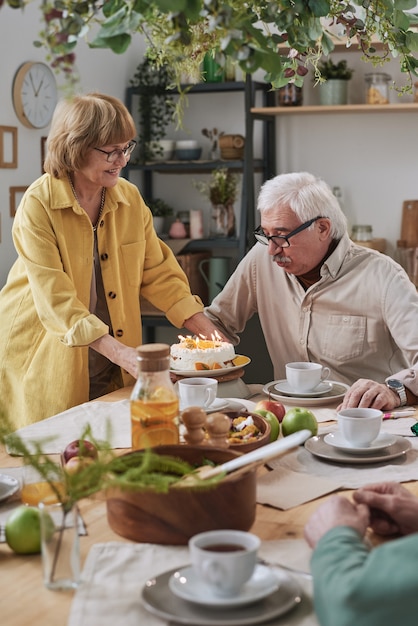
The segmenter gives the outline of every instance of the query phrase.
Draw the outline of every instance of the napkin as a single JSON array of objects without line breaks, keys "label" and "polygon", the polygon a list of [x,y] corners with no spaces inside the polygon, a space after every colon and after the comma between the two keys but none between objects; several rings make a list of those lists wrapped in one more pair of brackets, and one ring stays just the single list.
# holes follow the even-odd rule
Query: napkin
[{"label": "napkin", "polygon": [[61,453],[69,442],[80,438],[86,426],[90,425],[94,437],[98,440],[107,440],[112,448],[131,448],[131,432],[129,399],[115,402],[88,402],[74,407],[56,415],[18,430],[17,434],[28,444],[32,441],[43,442],[42,449],[47,454]]},{"label": "napkin", "polygon": [[[82,583],[77,590],[73,601],[67,626],[90,626],[95,623],[104,626],[113,626],[117,623],[121,623],[125,626],[138,626],[138,624],[149,626],[169,626],[166,621],[148,612],[142,604],[141,597],[141,588],[148,579],[176,567],[181,567],[189,564],[188,548],[184,546],[164,546],[152,544],[139,544],[116,542],[94,544],[89,553],[82,574]],[[307,571],[311,552],[304,540],[263,541],[259,554],[270,562],[279,562]],[[319,626],[312,608],[312,582],[297,576],[299,583],[303,591],[303,602],[290,612],[281,617],[269,622],[272,626]]]},{"label": "napkin", "polygon": [[279,509],[286,510],[317,498],[337,490],[341,487],[341,483],[324,477],[305,475],[301,481],[300,473],[294,472],[283,468],[268,472],[257,479],[257,487],[256,498],[258,503],[272,506]]},{"label": "napkin", "polygon": [[[406,482],[418,479],[418,437],[408,438],[412,445],[412,449],[408,451],[406,455],[393,459],[386,463],[359,464],[351,463],[349,457],[346,463],[335,463],[320,459],[302,447],[282,457],[274,459],[268,462],[268,466],[273,469],[288,470],[298,473],[301,480],[305,481],[307,476],[328,478],[332,475],[332,480],[338,483],[345,489],[355,489],[373,483],[387,481]],[[320,433],[337,432],[337,425],[328,426],[321,428]],[[388,428],[385,421],[382,432],[387,432],[387,428],[393,429],[392,423]],[[400,429],[399,420],[395,420],[396,427]]]}]

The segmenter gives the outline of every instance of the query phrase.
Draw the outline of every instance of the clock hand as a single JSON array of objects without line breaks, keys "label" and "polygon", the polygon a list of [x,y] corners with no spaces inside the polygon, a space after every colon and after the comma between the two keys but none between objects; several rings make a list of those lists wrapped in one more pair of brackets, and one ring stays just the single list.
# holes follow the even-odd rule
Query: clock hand
[{"label": "clock hand", "polygon": [[42,86],[43,82],[43,77],[39,85],[37,90],[35,90],[35,97],[37,97]]}]

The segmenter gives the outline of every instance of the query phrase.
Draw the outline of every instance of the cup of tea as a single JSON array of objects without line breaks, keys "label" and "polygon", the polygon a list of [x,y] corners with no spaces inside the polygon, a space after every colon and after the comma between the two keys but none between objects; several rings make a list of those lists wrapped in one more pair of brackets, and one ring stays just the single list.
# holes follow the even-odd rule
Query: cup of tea
[{"label": "cup of tea", "polygon": [[182,410],[192,406],[197,406],[203,408],[208,408],[214,401],[217,395],[218,381],[215,379],[204,377],[193,377],[180,380],[177,383],[180,402],[180,407]]},{"label": "cup of tea", "polygon": [[257,554],[261,542],[257,536],[248,532],[236,530],[214,530],[195,535],[189,541],[189,548],[192,565],[198,577],[209,586],[213,593],[219,596],[228,597],[236,595],[244,584],[252,577],[257,561]]},{"label": "cup of tea", "polygon": [[339,411],[337,415],[338,427],[341,434],[348,443],[354,447],[368,447],[378,436],[381,429],[383,414],[380,410],[369,408],[352,408]]},{"label": "cup of tea", "polygon": [[286,378],[289,385],[295,392],[310,392],[315,390],[318,385],[329,377],[330,371],[328,367],[323,367],[321,364],[312,362],[294,362],[286,364]]}]

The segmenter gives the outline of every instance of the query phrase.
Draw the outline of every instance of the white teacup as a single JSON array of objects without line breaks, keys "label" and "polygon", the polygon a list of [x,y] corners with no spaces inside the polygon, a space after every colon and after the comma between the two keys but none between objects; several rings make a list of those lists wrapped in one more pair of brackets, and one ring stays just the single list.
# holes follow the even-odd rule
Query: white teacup
[{"label": "white teacup", "polygon": [[216,530],[201,533],[194,536],[189,540],[189,547],[191,562],[199,578],[207,584],[215,594],[219,596],[228,597],[236,595],[244,584],[252,577],[257,560],[257,553],[261,542],[257,536],[248,532],[236,530]]},{"label": "white teacup", "polygon": [[349,409],[344,409],[338,412],[337,416],[339,431],[347,442],[354,447],[367,447],[378,437],[381,428],[383,415],[382,411],[370,408],[351,408]]},{"label": "white teacup", "polygon": [[328,367],[323,367],[320,363],[306,362],[294,362],[286,364],[286,378],[289,385],[295,392],[313,392],[318,385],[329,377],[330,371]]},{"label": "white teacup", "polygon": [[191,406],[198,406],[202,408],[208,408],[213,403],[216,398],[217,394],[218,381],[215,379],[203,377],[194,377],[192,378],[186,378],[178,381],[178,391],[180,402],[180,407],[182,410]]}]

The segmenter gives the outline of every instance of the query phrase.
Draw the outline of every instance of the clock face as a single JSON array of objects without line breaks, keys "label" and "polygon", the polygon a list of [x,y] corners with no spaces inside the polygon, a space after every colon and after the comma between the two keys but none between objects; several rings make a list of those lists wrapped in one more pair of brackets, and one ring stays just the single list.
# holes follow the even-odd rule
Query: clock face
[{"label": "clock face", "polygon": [[16,73],[13,85],[13,102],[16,114],[20,121],[26,126],[30,128],[43,128],[50,123],[57,101],[57,90],[55,77],[51,69],[46,64],[37,62],[27,62],[22,65]]}]

